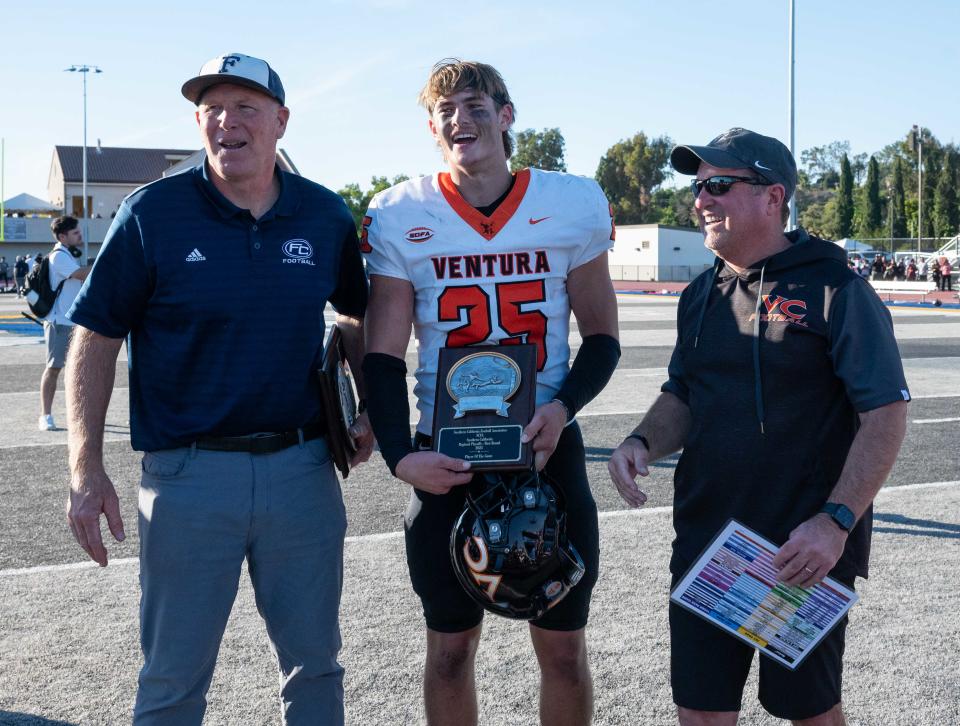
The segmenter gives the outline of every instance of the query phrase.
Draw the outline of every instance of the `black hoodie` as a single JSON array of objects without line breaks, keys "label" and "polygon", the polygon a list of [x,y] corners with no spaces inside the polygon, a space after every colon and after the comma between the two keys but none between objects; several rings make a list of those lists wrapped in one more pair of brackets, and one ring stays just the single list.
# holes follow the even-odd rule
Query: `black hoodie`
[{"label": "black hoodie", "polygon": [[[674,525],[676,532],[670,571],[681,576],[731,516],[779,545],[787,541],[791,530],[820,510],[838,479],[858,426],[858,414],[909,397],[889,312],[872,288],[848,267],[844,250],[798,229],[787,236],[792,246],[738,274],[718,258],[714,268],[695,279],[682,294],[678,311],[678,338],[663,391],[676,395],[689,406],[693,418],[675,474]],[[832,575],[845,580],[867,575],[872,513],[869,509],[857,524]]]}]

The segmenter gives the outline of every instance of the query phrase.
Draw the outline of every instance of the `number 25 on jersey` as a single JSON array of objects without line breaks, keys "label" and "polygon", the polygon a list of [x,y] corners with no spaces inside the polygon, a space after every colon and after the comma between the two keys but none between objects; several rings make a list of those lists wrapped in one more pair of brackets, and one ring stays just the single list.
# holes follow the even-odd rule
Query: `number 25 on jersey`
[{"label": "number 25 on jersey", "polygon": [[[537,344],[537,371],[543,371],[546,361],[545,341],[547,330],[547,317],[539,310],[523,310],[524,305],[545,301],[545,286],[543,279],[499,283],[495,285],[495,306],[500,328],[507,336],[495,342],[502,344]],[[455,322],[461,320],[461,310],[467,310],[466,323],[449,331],[446,341],[447,347],[462,347],[482,343],[491,339],[492,327],[492,310],[490,296],[480,285],[448,286],[438,297],[438,320],[442,322]]]}]

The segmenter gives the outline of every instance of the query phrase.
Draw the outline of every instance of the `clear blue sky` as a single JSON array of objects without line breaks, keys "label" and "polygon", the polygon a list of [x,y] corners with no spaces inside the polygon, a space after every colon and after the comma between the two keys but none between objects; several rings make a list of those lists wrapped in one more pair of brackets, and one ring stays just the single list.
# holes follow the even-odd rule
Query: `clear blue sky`
[{"label": "clear blue sky", "polygon": [[[608,146],[641,130],[650,135],[667,134],[679,143],[704,143],[726,127],[740,125],[788,140],[787,79],[788,0],[585,1],[444,3],[403,0],[334,0],[212,3],[182,2],[16,2],[16,11],[4,9],[0,59],[4,80],[0,133],[6,140],[5,199],[23,191],[44,198],[54,145],[82,143],[82,83],[80,75],[61,72],[72,64],[98,64],[104,74],[88,77],[88,142],[92,145],[200,148],[192,107],[178,89],[208,59],[223,52],[241,52],[267,59],[283,79],[292,113],[288,133],[282,142],[303,174],[334,189],[354,180],[366,188],[372,175],[431,173],[442,164],[415,98],[433,62],[447,55],[482,60],[500,68],[518,108],[517,129],[559,127],[565,136],[568,170],[591,177]],[[834,140],[849,140],[854,153],[878,150],[920,122],[942,141],[959,141],[960,4],[955,0],[913,0],[909,3],[859,0],[797,0],[797,151]]]}]

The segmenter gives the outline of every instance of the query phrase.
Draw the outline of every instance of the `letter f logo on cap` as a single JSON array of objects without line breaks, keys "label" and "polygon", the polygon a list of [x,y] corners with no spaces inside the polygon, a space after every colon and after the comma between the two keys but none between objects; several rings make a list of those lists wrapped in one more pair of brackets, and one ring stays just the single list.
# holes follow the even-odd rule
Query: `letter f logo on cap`
[{"label": "letter f logo on cap", "polygon": [[225,73],[229,72],[230,67],[235,65],[240,62],[240,58],[235,55],[228,55],[223,57],[218,73]]}]

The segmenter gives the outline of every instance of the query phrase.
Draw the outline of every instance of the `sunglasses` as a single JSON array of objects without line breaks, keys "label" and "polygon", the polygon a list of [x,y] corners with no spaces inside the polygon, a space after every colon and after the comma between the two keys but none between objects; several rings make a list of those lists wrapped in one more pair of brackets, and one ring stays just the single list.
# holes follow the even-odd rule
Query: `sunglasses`
[{"label": "sunglasses", "polygon": [[691,190],[696,198],[705,187],[711,196],[721,196],[729,192],[733,184],[739,182],[756,186],[767,186],[773,183],[764,179],[755,177],[733,176],[720,175],[701,180],[691,180]]}]

